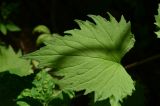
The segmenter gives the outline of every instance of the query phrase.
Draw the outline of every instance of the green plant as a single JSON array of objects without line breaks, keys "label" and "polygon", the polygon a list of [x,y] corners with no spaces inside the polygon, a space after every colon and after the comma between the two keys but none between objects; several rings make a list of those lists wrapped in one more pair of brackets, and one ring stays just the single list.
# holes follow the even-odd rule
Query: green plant
[{"label": "green plant", "polygon": [[158,14],[159,15],[155,15],[155,20],[156,20],[155,24],[158,28],[157,27],[158,31],[155,32],[158,38],[160,38],[160,29],[159,31],[160,27],[160,5],[159,3]]},{"label": "green plant", "polygon": [[[135,40],[130,30],[130,23],[125,21],[122,15],[121,21],[117,22],[114,17],[109,14],[110,18],[109,21],[99,16],[89,15],[94,20],[95,24],[88,21],[84,21],[76,20],[80,27],[80,29],[76,29],[64,32],[69,35],[63,37],[59,36],[54,36],[52,41],[46,41],[46,46],[39,50],[33,53],[24,56],[24,58],[28,58],[36,60],[40,62],[39,67],[46,67],[55,69],[56,70],[52,73],[54,76],[63,77],[63,78],[56,80],[61,89],[70,89],[76,91],[85,90],[85,94],[92,93],[90,92],[95,92],[95,97],[94,102],[104,100],[109,98],[111,106],[120,106],[120,101],[128,95],[131,95],[134,89],[134,82],[131,78],[126,72],[125,68],[121,64],[121,60],[123,57],[134,45]],[[159,28],[159,13],[156,17],[156,24]],[[159,36],[159,31],[155,33]],[[158,11],[159,12],[160,8]]]},{"label": "green plant", "polygon": [[[84,95],[86,95],[94,92],[94,99],[94,103],[89,105],[98,106],[109,106],[108,102],[112,106],[120,106],[125,99],[132,95],[133,91],[139,88],[141,93],[144,88],[131,79],[131,76],[126,72],[126,68],[121,63],[122,59],[126,54],[134,45],[135,41],[134,36],[131,32],[131,26],[129,21],[128,23],[122,15],[120,21],[117,21],[112,15],[108,13],[109,19],[102,18],[101,16],[89,15],[89,16],[95,23],[87,21],[76,20],[80,28],[71,30],[65,32],[66,35],[63,37],[56,34],[52,37],[50,30],[45,26],[41,25],[35,28],[33,32],[37,32],[41,34],[37,41],[37,44],[45,43],[46,46],[42,47],[41,49],[30,54],[24,55],[23,58],[30,59],[38,61],[38,66],[34,72],[35,76],[32,82],[32,87],[28,88],[28,87],[23,90],[16,99],[17,105],[22,106],[29,106],[36,105],[31,103],[31,101],[38,102],[38,106],[40,105],[45,106],[70,106],[71,99],[75,97],[74,91],[84,91]],[[30,60],[19,59],[19,56],[22,56],[21,52],[15,53],[11,47],[0,46],[0,73],[8,71],[13,74],[17,75],[21,77],[23,76],[30,75],[33,71],[31,68]],[[159,29],[160,27],[160,9],[158,9],[158,15],[155,16],[157,28],[158,29],[155,33],[157,34],[159,39],[160,33]],[[159,55],[142,61],[138,63],[131,65],[134,66],[145,62],[160,57]],[[105,100],[105,102],[101,104],[95,103],[96,102],[100,102]],[[34,62],[32,63],[37,66]],[[16,61],[15,65],[13,63]],[[143,94],[141,94],[143,98]]]},{"label": "green plant", "polygon": [[[44,25],[40,25],[36,26],[33,30],[33,34],[37,33],[40,34],[37,39],[36,42],[37,45],[39,46],[39,45],[44,43],[44,42],[52,39],[52,35],[49,29]],[[53,35],[54,37],[54,34]]]},{"label": "green plant", "polygon": [[0,45],[0,60],[1,58],[0,63],[0,72],[8,71],[12,74],[15,74],[20,76],[24,76],[29,75],[32,73],[33,73],[32,67],[29,60],[27,60],[20,58],[22,55],[21,51],[17,51],[19,52],[17,53],[16,54],[11,46],[7,47],[3,45]]},{"label": "green plant", "polygon": [[[18,97],[17,105],[18,103],[20,106],[24,106],[24,103],[26,106],[27,102],[24,102],[23,99],[29,97],[37,100],[44,106],[50,106],[55,105],[62,106],[66,106],[70,99],[73,97],[74,93],[69,91],[61,91],[57,89],[56,90],[56,85],[54,79],[44,70],[43,70],[39,72],[36,76],[33,82],[32,82],[34,86],[30,89],[25,89]],[[59,100],[58,99],[62,100],[60,102],[56,102],[55,100]],[[64,100],[69,100],[66,102],[64,102]],[[66,94],[67,96],[67,97],[65,96]]]},{"label": "green plant", "polygon": [[61,89],[69,89],[77,91],[85,90],[85,95],[94,91],[95,93],[95,102],[101,100],[110,99],[110,105],[115,106],[121,105],[119,103],[122,99],[128,95],[131,95],[134,88],[134,82],[120,63],[122,58],[133,46],[135,41],[133,36],[130,30],[130,22],[127,23],[123,17],[123,15],[120,21],[121,22],[117,22],[114,17],[110,15],[110,22],[99,16],[90,15],[96,24],[94,24],[88,21],[82,21],[78,20],[76,21],[79,25],[81,29],[76,29],[64,32],[71,35],[62,37],[60,36],[55,36],[52,41],[46,42],[46,46],[38,51],[25,56],[23,57],[37,60],[40,62],[39,67],[43,67],[56,68],[54,75],[63,77],[65,77],[57,81]]},{"label": "green plant", "polygon": [[21,30],[18,26],[13,23],[9,18],[11,13],[18,7],[18,3],[12,3],[6,4],[8,3],[4,2],[0,5],[0,11],[1,9],[0,14],[0,31],[3,35],[7,35],[7,31],[16,32]]}]

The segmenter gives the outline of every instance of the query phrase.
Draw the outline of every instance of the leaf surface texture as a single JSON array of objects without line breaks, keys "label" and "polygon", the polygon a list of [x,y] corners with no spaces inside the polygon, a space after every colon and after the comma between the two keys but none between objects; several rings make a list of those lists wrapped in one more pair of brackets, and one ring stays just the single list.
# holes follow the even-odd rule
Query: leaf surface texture
[{"label": "leaf surface texture", "polygon": [[34,72],[33,71],[31,68],[32,66],[30,65],[30,61],[20,58],[22,55],[20,51],[17,53],[16,54],[11,46],[7,47],[9,48],[2,46],[0,46],[0,72],[8,71],[13,74],[15,74],[21,76],[25,76],[30,74]]},{"label": "leaf surface texture", "polygon": [[58,80],[58,85],[59,83],[61,89],[70,89],[78,91],[81,90],[85,90],[85,95],[93,91],[95,92],[95,101],[103,100],[109,98],[112,106],[119,106],[119,102],[128,95],[131,95],[134,88],[134,83],[130,76],[129,76],[124,68],[120,63],[124,55],[133,47],[135,40],[133,35],[130,30],[130,23],[125,21],[124,17],[122,16],[119,23],[115,18],[109,14],[111,20],[105,20],[107,19],[100,17],[102,16],[88,15],[94,20],[95,24],[89,21],[76,20],[80,28],[81,29],[75,29],[64,32],[68,35],[63,36],[65,37],[59,36],[55,36],[53,40],[46,42],[46,46],[35,52],[27,55],[23,58],[29,58],[34,59],[39,61],[40,63],[39,67],[48,67],[58,69],[53,73],[57,76],[62,76],[62,79]]}]

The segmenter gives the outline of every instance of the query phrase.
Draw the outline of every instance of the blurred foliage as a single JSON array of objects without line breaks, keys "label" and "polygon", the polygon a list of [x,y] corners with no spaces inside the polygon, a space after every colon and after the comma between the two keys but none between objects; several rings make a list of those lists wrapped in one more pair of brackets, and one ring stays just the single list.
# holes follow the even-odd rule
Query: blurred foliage
[{"label": "blurred foliage", "polygon": [[50,34],[51,33],[49,29],[48,30],[47,26],[43,25],[39,25],[33,29],[33,33],[39,33],[42,34],[40,33]]},{"label": "blurred foliage", "polygon": [[4,1],[3,1],[0,7],[1,13],[0,12],[1,16],[1,19],[4,20],[8,19],[11,13],[17,10],[18,4],[19,6],[18,2],[14,3],[13,2],[9,3],[7,3]]},{"label": "blurred foliage", "polygon": [[16,3],[11,3],[7,4],[6,2],[2,2],[2,4],[0,6],[0,30],[3,35],[7,35],[7,31],[16,32],[17,31],[21,31],[21,29],[10,20],[10,17],[11,13],[12,13],[17,10],[18,4],[19,6],[18,2]]},{"label": "blurred foliage", "polygon": [[0,30],[3,35],[7,35],[7,31],[16,32],[17,31],[21,31],[21,29],[19,27],[12,23],[4,24],[5,23],[0,23]]},{"label": "blurred foliage", "polygon": [[39,25],[33,29],[33,34],[34,34],[38,33],[39,35],[36,41],[36,45],[39,46],[43,44],[47,41],[52,39],[52,35],[48,27],[44,25]]}]

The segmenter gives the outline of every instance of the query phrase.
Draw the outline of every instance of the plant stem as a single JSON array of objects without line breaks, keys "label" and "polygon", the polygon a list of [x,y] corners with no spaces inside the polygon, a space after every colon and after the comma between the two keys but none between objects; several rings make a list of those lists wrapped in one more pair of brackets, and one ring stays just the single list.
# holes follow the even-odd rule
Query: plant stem
[{"label": "plant stem", "polygon": [[47,103],[43,103],[43,106],[48,106],[48,104]]},{"label": "plant stem", "polygon": [[143,60],[132,63],[125,66],[125,69],[129,69],[143,64],[154,60],[160,58],[160,54],[156,55],[155,55],[147,58]]}]

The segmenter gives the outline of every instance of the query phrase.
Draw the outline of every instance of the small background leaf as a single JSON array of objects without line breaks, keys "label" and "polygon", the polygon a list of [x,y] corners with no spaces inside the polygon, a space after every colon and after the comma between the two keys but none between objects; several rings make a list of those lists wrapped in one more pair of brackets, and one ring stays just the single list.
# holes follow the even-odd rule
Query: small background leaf
[{"label": "small background leaf", "polygon": [[0,31],[1,31],[3,35],[7,35],[7,29],[5,25],[6,24],[0,23]]},{"label": "small background leaf", "polygon": [[47,41],[52,39],[52,35],[50,34],[45,34],[47,33],[43,34],[42,34],[37,38],[36,43],[38,45],[39,45]]},{"label": "small background leaf", "polygon": [[38,26],[34,28],[33,33],[43,33],[50,34],[50,30],[44,25],[38,25]]},{"label": "small background leaf", "polygon": [[7,29],[12,32],[21,31],[21,29],[16,25],[12,23],[8,23],[6,26]]},{"label": "small background leaf", "polygon": [[34,72],[33,71],[31,68],[32,66],[30,65],[30,61],[20,58],[22,55],[22,53],[20,51],[17,53],[16,54],[11,46],[7,47],[9,48],[0,45],[0,72],[9,71],[10,73],[15,74],[21,76],[25,76],[30,74]]},{"label": "small background leaf", "polygon": [[18,101],[17,104],[19,106],[30,106],[30,105],[23,101]]}]

